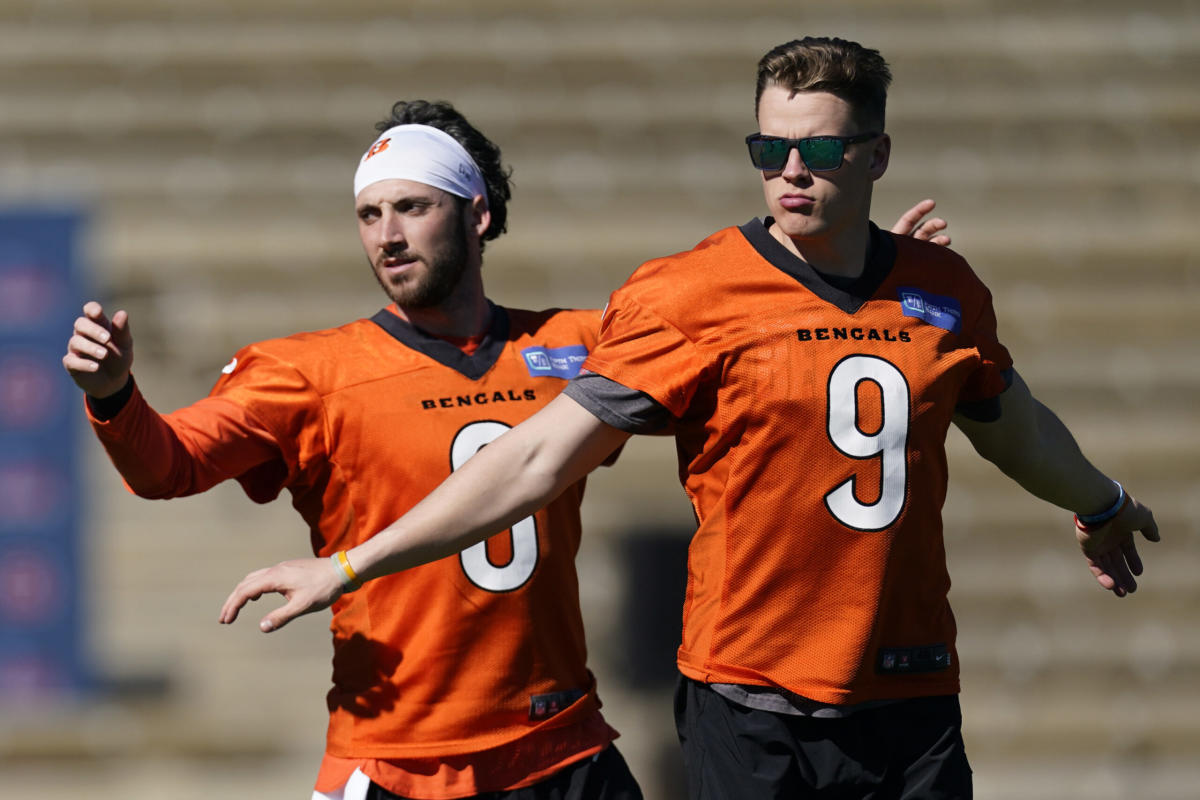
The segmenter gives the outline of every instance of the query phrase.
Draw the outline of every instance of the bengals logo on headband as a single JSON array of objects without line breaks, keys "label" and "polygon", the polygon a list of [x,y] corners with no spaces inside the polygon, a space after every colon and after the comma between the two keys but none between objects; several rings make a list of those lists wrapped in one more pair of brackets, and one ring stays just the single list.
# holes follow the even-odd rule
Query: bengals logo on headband
[{"label": "bengals logo on headband", "polygon": [[381,152],[387,149],[391,138],[385,138],[375,142],[364,157],[364,161]]}]

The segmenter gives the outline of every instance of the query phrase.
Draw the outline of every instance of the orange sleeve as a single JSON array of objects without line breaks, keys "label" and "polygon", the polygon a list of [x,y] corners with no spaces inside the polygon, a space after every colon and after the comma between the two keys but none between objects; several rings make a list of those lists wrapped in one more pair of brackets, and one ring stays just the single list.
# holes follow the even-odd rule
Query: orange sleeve
[{"label": "orange sleeve", "polygon": [[249,439],[264,433],[272,446],[271,459],[235,476],[251,500],[262,503],[273,499],[284,487],[303,480],[309,470],[318,469],[328,458],[328,431],[323,396],[311,382],[304,364],[294,363],[276,343],[267,342],[245,348],[237,354],[236,359],[215,385],[209,399],[227,402],[238,409],[238,419],[226,418],[225,422],[235,427],[219,436],[224,441],[226,433]]},{"label": "orange sleeve", "polygon": [[129,489],[140,496],[155,499],[184,496],[205,491],[223,480],[243,474],[275,458],[278,451],[271,434],[241,408],[227,400],[211,397],[165,416],[150,407],[135,384],[132,396],[121,411],[110,420],[100,421],[87,410],[92,427]]},{"label": "orange sleeve", "polygon": [[979,356],[979,365],[964,382],[959,398],[959,403],[970,403],[995,398],[1005,391],[1009,384],[1004,373],[1013,366],[1011,355],[998,339],[997,322],[990,292],[980,284],[982,295],[979,311],[970,330],[966,332]]},{"label": "orange sleeve", "polygon": [[180,497],[205,491],[225,479],[236,478],[252,501],[268,502],[301,473],[305,464],[314,461],[313,452],[324,448],[323,405],[300,371],[254,345],[240,351],[230,372],[221,376],[208,398],[168,414],[160,414],[150,407],[136,387],[125,407],[111,419],[103,422],[88,412],[94,430],[131,491],[146,498]]},{"label": "orange sleeve", "polygon": [[644,392],[666,407],[672,415],[679,417],[686,411],[698,386],[703,378],[708,365],[697,345],[678,329],[618,290],[604,314],[598,343],[582,367],[634,390]]}]

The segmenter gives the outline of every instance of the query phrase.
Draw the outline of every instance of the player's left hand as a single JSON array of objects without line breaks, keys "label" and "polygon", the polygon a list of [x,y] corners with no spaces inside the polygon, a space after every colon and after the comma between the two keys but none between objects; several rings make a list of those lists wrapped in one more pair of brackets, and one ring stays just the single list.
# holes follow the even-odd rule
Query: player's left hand
[{"label": "player's left hand", "polygon": [[919,202],[905,212],[901,216],[893,226],[891,232],[900,235],[906,235],[942,246],[948,246],[951,242],[950,236],[942,233],[948,226],[947,221],[939,217],[934,217],[926,220],[922,219],[934,210],[936,204],[933,199],[926,199]]},{"label": "player's left hand", "polygon": [[327,558],[310,558],[282,562],[272,567],[249,573],[237,586],[225,601],[218,621],[225,625],[235,621],[241,608],[247,603],[269,593],[279,593],[287,600],[286,604],[266,615],[259,623],[260,630],[267,632],[279,629],[298,616],[327,608],[345,591],[345,585],[336,565]]},{"label": "player's left hand", "polygon": [[1143,564],[1137,550],[1134,532],[1140,532],[1145,539],[1152,542],[1160,541],[1158,529],[1151,510],[1130,496],[1118,514],[1111,520],[1103,525],[1085,528],[1076,523],[1076,536],[1092,573],[1103,588],[1113,592],[1118,598],[1133,592],[1138,588],[1135,578],[1143,572]]}]

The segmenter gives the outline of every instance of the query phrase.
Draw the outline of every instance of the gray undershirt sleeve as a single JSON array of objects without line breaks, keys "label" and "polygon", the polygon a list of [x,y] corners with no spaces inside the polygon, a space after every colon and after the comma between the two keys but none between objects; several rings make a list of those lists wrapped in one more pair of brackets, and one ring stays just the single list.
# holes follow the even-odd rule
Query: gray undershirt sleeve
[{"label": "gray undershirt sleeve", "polygon": [[567,384],[563,392],[605,423],[620,430],[637,434],[653,433],[666,427],[673,419],[666,408],[646,393],[629,388],[617,382],[595,373],[582,372]]}]

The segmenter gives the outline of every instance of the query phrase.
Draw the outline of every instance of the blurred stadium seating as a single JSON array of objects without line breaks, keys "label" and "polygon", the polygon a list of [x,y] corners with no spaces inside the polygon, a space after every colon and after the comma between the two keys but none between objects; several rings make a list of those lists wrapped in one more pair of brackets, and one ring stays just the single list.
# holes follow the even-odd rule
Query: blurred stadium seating
[{"label": "blurred stadium seating", "polygon": [[[597,306],[643,258],[687,248],[716,228],[761,214],[761,196],[740,139],[753,129],[752,87],[757,56],[780,41],[807,34],[841,35],[881,49],[896,73],[889,116],[893,164],[876,191],[876,221],[888,224],[914,200],[932,195],[950,221],[955,244],[994,289],[1002,336],[1034,391],[1068,422],[1091,457],[1156,509],[1165,542],[1147,550],[1144,588],[1124,602],[1102,595],[1075,554],[1068,516],[1021,494],[952,432],[947,534],[964,672],[966,730],[980,798],[1184,800],[1200,786],[1200,633],[1194,623],[1200,586],[1200,262],[1200,2],[934,0],[781,4],[765,0],[587,4],[556,0],[370,2],[299,0],[6,0],[0,13],[0,202],[8,207],[69,205],[90,213],[87,259],[98,295],[133,315],[139,383],[162,411],[202,396],[234,349],[246,342],[371,315],[383,299],[360,254],[351,208],[351,169],[395,98],[449,99],[502,147],[517,184],[506,237],[488,247],[485,262],[493,299],[518,306]],[[220,602],[246,570],[304,553],[308,538],[286,501],[256,508],[229,485],[202,497],[156,504],[128,497],[95,442],[83,441],[90,501],[87,644],[109,689],[93,700],[0,713],[0,793],[6,796],[121,798],[307,797],[323,744],[329,649],[324,616],[309,617],[267,638],[248,619],[229,629],[215,624]],[[668,442],[633,441],[617,467],[593,477],[586,512],[591,531],[579,560],[593,666],[622,748],[653,800],[680,797],[668,684],[639,669],[637,609],[679,600],[631,577],[623,558],[639,531],[686,537],[690,520]],[[645,548],[669,562],[680,548]]]}]

